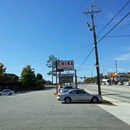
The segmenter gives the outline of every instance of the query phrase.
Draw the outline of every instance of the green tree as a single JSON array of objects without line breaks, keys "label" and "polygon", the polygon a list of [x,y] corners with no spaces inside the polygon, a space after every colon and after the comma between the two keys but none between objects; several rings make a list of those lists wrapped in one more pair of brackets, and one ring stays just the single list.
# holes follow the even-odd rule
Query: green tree
[{"label": "green tree", "polygon": [[36,76],[36,80],[42,80],[43,78],[42,74],[38,73]]},{"label": "green tree", "polygon": [[36,76],[36,88],[34,89],[45,89],[45,82],[46,82],[43,78],[43,77],[39,72]]},{"label": "green tree", "polygon": [[35,86],[35,79],[36,81],[35,76],[34,70],[30,67],[32,66],[28,65],[25,67],[24,67],[21,73],[21,80],[24,86],[31,89],[31,88]]},{"label": "green tree", "polygon": [[4,64],[0,63],[0,74],[4,74],[6,72],[6,68],[4,68]]},{"label": "green tree", "polygon": [[54,71],[56,68],[56,61],[58,60],[54,55],[50,55],[47,62],[46,66],[49,68],[52,68],[50,69],[52,70],[47,73],[48,75],[52,75],[52,84],[53,82]]},{"label": "green tree", "polygon": [[6,75],[5,76],[6,68],[5,69],[4,64],[0,63],[0,82],[6,82],[7,84],[8,81]]},{"label": "green tree", "polygon": [[96,77],[89,77],[85,79],[84,82],[85,83],[95,83],[96,81]]}]

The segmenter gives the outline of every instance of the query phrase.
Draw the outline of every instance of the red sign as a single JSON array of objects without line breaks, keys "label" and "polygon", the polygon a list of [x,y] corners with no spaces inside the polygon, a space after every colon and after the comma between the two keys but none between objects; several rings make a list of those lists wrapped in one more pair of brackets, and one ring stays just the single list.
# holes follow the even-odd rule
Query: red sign
[{"label": "red sign", "polygon": [[57,61],[57,69],[60,70],[70,70],[74,69],[74,61],[72,60],[68,60],[64,61]]}]

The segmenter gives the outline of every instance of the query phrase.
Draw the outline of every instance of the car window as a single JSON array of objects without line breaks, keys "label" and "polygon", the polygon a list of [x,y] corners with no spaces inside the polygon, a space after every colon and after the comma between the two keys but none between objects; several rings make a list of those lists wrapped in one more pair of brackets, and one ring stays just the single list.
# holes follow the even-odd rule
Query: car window
[{"label": "car window", "polygon": [[3,92],[8,92],[8,90],[4,90]]},{"label": "car window", "polygon": [[65,89],[72,89],[72,86],[68,86],[70,87],[65,87]]},{"label": "car window", "polygon": [[69,93],[71,94],[77,94],[77,90],[74,90]]},{"label": "car window", "polygon": [[85,94],[86,92],[82,90],[78,90],[78,94]]}]

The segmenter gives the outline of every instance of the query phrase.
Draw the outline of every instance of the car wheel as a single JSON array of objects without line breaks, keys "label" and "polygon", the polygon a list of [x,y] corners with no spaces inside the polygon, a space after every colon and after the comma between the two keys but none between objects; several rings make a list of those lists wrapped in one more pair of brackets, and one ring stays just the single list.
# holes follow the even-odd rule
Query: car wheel
[{"label": "car wheel", "polygon": [[64,99],[65,103],[71,103],[71,98],[67,97]]},{"label": "car wheel", "polygon": [[100,102],[99,101],[98,97],[93,97],[91,101],[91,102],[96,103]]},{"label": "car wheel", "polygon": [[9,96],[13,95],[11,94],[13,93],[9,93]]}]

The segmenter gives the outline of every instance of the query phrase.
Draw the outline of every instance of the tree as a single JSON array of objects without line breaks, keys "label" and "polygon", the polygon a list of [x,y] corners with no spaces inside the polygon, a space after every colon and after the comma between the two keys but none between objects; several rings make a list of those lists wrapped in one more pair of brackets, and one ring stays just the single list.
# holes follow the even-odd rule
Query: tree
[{"label": "tree", "polygon": [[95,77],[89,77],[85,79],[84,82],[85,83],[95,83],[97,78]]},{"label": "tree", "polygon": [[1,63],[0,64],[0,74],[4,74],[6,70],[7,69],[3,67],[5,66]]},{"label": "tree", "polygon": [[45,85],[44,87],[46,81],[44,80],[42,75],[39,73],[36,75],[36,87],[37,85],[36,89],[45,89]]},{"label": "tree", "polygon": [[28,88],[36,86],[35,85],[35,75],[34,71],[31,67],[30,65],[26,65],[28,66],[24,67],[21,73],[21,80],[24,86]]},{"label": "tree", "polygon": [[5,69],[4,64],[0,63],[0,82],[6,83],[5,82],[7,83],[8,81],[6,75],[5,76],[6,68]]},{"label": "tree", "polygon": [[56,61],[58,60],[54,55],[50,55],[46,65],[48,67],[53,69],[46,74],[51,75],[52,75],[52,84],[53,82],[54,70],[56,67]]},{"label": "tree", "polygon": [[36,76],[36,80],[42,80],[43,79],[42,74],[38,73]]}]

